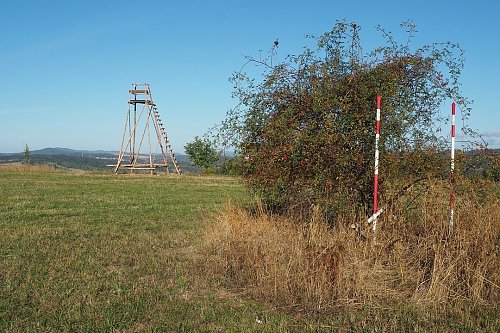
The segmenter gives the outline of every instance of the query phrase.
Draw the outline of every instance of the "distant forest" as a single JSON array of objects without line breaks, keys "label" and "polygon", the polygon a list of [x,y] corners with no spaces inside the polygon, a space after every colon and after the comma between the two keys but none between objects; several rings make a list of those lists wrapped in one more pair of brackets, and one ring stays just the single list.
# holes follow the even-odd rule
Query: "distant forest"
[{"label": "distant forest", "polygon": [[[30,157],[30,163],[35,164],[40,164],[52,166],[55,168],[68,169],[76,169],[88,171],[112,172],[113,168],[105,165],[116,163],[117,154],[112,152],[98,151],[81,151],[64,148],[46,148],[42,150],[32,151]],[[24,153],[18,153],[6,154],[4,153],[0,155],[0,163],[14,163],[18,162],[25,163]],[[176,156],[184,172],[193,173],[199,172],[199,169],[191,165],[188,156],[177,154]]]}]

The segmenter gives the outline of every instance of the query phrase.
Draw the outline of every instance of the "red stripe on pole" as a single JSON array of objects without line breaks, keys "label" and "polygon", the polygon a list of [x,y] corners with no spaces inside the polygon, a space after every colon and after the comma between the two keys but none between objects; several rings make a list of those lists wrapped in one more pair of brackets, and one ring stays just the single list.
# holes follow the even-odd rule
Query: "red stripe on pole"
[{"label": "red stripe on pole", "polygon": [[454,222],[454,209],[455,203],[454,205],[455,199],[454,191],[455,183],[455,163],[454,159],[455,155],[455,119],[456,105],[454,101],[452,104],[451,128],[451,149],[450,182],[450,227],[453,228]]},{"label": "red stripe on pole", "polygon": [[377,108],[380,109],[381,107],[381,100],[382,96],[377,96]]}]

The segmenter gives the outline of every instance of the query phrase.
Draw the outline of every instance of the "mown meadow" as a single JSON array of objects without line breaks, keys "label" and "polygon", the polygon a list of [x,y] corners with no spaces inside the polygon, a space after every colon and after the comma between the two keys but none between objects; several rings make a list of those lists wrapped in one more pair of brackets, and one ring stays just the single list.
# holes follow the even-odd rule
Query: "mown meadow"
[{"label": "mown meadow", "polygon": [[192,263],[199,253],[194,249],[203,220],[229,198],[239,200],[246,196],[243,188],[235,179],[214,177],[122,176],[52,172],[15,172],[1,171],[0,176],[0,295],[0,331],[26,332],[33,331],[141,331],[145,330],[178,331],[207,330],[232,322],[234,309],[229,305],[219,304],[214,307],[215,293],[202,293],[202,285],[193,286],[200,278]]}]

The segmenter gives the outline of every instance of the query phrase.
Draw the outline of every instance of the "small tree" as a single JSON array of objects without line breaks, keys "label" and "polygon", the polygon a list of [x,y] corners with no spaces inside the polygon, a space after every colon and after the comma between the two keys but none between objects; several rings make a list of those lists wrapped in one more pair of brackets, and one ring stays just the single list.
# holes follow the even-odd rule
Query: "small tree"
[{"label": "small tree", "polygon": [[219,157],[217,151],[209,141],[203,140],[196,136],[194,141],[187,143],[184,148],[190,159],[193,166],[202,168],[207,169],[213,165],[217,161]]},{"label": "small tree", "polygon": [[31,158],[31,153],[29,148],[27,144],[26,143],[24,150],[24,159],[26,163],[26,164],[30,164]]}]

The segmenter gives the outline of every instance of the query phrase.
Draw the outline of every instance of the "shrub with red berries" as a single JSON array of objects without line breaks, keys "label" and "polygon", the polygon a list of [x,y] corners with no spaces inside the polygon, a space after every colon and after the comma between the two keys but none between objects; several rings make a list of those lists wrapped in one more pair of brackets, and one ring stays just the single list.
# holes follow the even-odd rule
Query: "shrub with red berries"
[{"label": "shrub with red berries", "polygon": [[[463,63],[463,54],[457,44],[439,43],[427,45],[412,51],[407,43],[398,43],[386,31],[379,29],[387,39],[387,44],[363,55],[360,42],[358,25],[338,22],[331,31],[317,38],[317,49],[307,49],[299,56],[288,56],[284,62],[275,64],[270,61],[249,58],[249,62],[261,67],[264,74],[253,77],[238,71],[232,79],[235,89],[234,94],[240,101],[239,106],[230,112],[219,133],[225,142],[237,147],[242,155],[241,172],[252,188],[260,194],[269,206],[281,211],[301,211],[313,204],[320,205],[331,216],[354,205],[367,206],[372,199],[376,96],[382,94],[382,110],[380,146],[381,154],[380,175],[382,183],[386,174],[413,177],[429,173],[444,173],[449,164],[436,161],[447,146],[440,133],[445,119],[440,116],[440,108],[445,101],[453,100],[459,103],[463,116],[467,116],[469,109],[467,99],[461,96],[458,81]],[[411,37],[416,28],[410,21],[402,25],[408,29]]]}]

